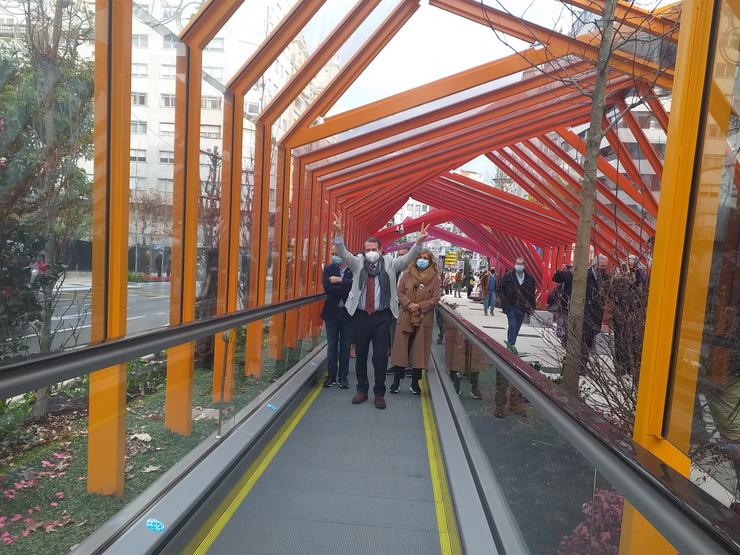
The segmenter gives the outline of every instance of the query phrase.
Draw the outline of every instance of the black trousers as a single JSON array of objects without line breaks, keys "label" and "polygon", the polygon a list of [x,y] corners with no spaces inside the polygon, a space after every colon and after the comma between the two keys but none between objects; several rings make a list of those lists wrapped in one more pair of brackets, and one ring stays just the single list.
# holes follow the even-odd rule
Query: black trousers
[{"label": "black trousers", "polygon": [[338,380],[341,382],[347,380],[349,364],[349,352],[351,341],[351,318],[345,309],[340,309],[337,313],[336,317],[325,321],[325,325],[327,336],[327,365],[328,377],[333,380]]},{"label": "black trousers", "polygon": [[358,309],[355,313],[353,321],[353,338],[356,349],[356,363],[357,391],[368,394],[369,388],[367,367],[370,343],[372,343],[373,351],[372,361],[374,369],[375,381],[373,391],[376,396],[384,396],[386,391],[385,380],[388,361],[388,352],[390,340],[390,326],[393,319],[392,312],[388,309],[370,314]]}]

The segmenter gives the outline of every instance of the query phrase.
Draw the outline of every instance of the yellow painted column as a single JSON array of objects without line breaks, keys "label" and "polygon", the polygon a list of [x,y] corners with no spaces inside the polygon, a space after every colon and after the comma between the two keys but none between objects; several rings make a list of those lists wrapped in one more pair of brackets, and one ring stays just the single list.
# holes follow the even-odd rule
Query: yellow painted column
[{"label": "yellow painted column", "polygon": [[[94,147],[92,335],[93,344],[126,335],[130,142],[131,50],[132,0],[96,0],[96,58],[94,74]],[[125,437],[127,365],[123,364],[91,373],[89,380],[88,454],[87,488],[89,492],[120,495],[124,492]]]},{"label": "yellow painted column", "polygon": [[[195,298],[196,286],[198,201],[200,192],[200,176],[199,167],[202,52],[181,42],[177,58],[177,69],[174,156],[175,162],[173,197],[172,268],[171,280],[170,325],[174,326],[192,321],[195,316]],[[192,428],[192,388],[195,347],[192,342],[168,349],[165,408],[165,425],[168,430],[185,435],[190,435]]]},{"label": "yellow painted column", "polygon": [[[635,440],[676,471],[688,477],[691,463],[685,453],[663,436],[667,398],[670,393],[670,378],[673,343],[664,339],[674,336],[678,308],[681,273],[677,269],[681,267],[685,248],[684,242],[691,206],[691,192],[704,104],[704,85],[710,57],[710,43],[715,2],[711,0],[685,0],[683,4],[667,143],[657,224],[644,340],[634,433]],[[629,504],[625,503],[619,553],[626,555],[643,553],[672,554],[677,552],[648,521]]]}]

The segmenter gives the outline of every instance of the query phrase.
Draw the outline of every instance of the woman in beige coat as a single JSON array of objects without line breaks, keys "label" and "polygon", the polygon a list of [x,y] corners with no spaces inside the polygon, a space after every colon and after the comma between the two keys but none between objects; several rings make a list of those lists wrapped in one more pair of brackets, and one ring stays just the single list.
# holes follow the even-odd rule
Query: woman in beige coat
[{"label": "woman in beige coat", "polygon": [[427,367],[431,350],[434,318],[434,308],[441,296],[441,288],[436,260],[432,252],[424,248],[419,254],[416,261],[407,268],[402,275],[397,286],[398,299],[401,306],[391,354],[391,362],[395,371],[394,381],[390,388],[390,393],[397,393],[406,367],[412,367],[412,381],[410,389],[413,394],[420,395],[419,380],[422,374],[422,369]]}]

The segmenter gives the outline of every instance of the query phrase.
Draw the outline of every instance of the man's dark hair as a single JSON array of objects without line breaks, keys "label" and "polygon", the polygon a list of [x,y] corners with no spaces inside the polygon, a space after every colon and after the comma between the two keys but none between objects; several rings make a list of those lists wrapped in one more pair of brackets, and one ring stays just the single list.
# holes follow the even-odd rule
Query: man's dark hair
[{"label": "man's dark hair", "polygon": [[375,243],[378,245],[378,249],[380,249],[382,245],[380,240],[376,237],[374,236],[370,236],[372,237],[367,238],[365,242],[370,242]]}]

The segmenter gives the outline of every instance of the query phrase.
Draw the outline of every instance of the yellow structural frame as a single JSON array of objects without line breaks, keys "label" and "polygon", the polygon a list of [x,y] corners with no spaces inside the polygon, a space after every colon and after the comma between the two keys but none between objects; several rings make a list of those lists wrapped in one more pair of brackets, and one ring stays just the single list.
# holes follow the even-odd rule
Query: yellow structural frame
[{"label": "yellow structural frame", "polygon": [[[92,321],[91,338],[94,343],[125,336],[127,319],[128,253],[130,146],[131,46],[132,0],[96,0],[96,61],[94,71],[94,141]],[[89,379],[88,452],[87,491],[103,494],[122,494],[124,487],[124,470],[127,364],[122,364],[91,373]]]},{"label": "yellow structural frame", "polygon": [[[692,204],[692,186],[702,132],[702,115],[708,108],[705,86],[713,29],[713,20],[716,1],[710,0],[683,0],[671,111],[661,191],[661,202],[657,222],[643,352],[634,431],[634,439],[675,470],[688,478],[691,462],[686,454],[689,438],[683,437],[684,450],[664,437],[666,406],[680,400],[680,391],[671,392],[670,383],[674,333],[680,300],[679,296],[682,264],[686,249],[685,240]],[[630,504],[625,503],[620,546],[620,554],[654,553],[659,554],[672,554],[677,552]],[[694,412],[691,405],[687,418]]]},{"label": "yellow structural frame", "polygon": [[[320,291],[321,263],[328,251],[329,215],[336,211],[351,215],[358,198],[339,194],[345,183],[310,165],[328,156],[297,155],[295,149],[526,69],[533,65],[575,54],[584,60],[593,59],[596,46],[587,36],[573,38],[512,20],[504,13],[469,0],[431,0],[431,4],[486,25],[492,17],[495,25],[515,36],[536,36],[547,48],[530,49],[313,123],[327,112],[418,8],[419,0],[402,0],[366,43],[284,136],[277,138],[275,240],[273,303]],[[712,105],[704,99],[715,0],[683,0],[675,71],[662,74],[655,81],[674,91],[659,207],[642,364],[634,439],[686,477],[691,463],[680,447],[664,438],[665,408],[668,400],[672,345],[679,300],[680,273],[691,206],[691,192],[703,110],[722,115],[729,109],[723,97],[712,94]],[[126,332],[128,210],[132,0],[96,0],[95,131],[94,231],[93,342],[125,336]],[[201,94],[202,51],[244,0],[207,0],[183,31],[177,54],[174,165],[172,275],[169,325],[174,326],[194,320],[195,314]],[[324,4],[325,0],[299,0],[228,84],[224,100],[223,168],[217,309],[219,315],[236,311],[244,96]],[[255,189],[249,307],[265,303],[269,196],[272,163],[272,125],[324,64],[371,13],[379,1],[358,2],[338,26],[260,114],[255,135]],[[88,491],[106,494],[123,494],[124,476],[126,364],[90,374]],[[187,436],[192,431],[193,343],[168,350],[165,421],[168,430]],[[319,333],[318,303],[271,319],[269,354],[280,359],[283,346],[294,347],[297,341]],[[670,553],[675,552],[641,515],[626,505],[620,553]],[[232,399],[234,340],[227,344],[219,334],[214,343],[213,400]],[[245,373],[261,374],[263,323],[249,325]],[[443,165],[428,163],[411,178],[393,180],[392,185],[410,191],[438,175]],[[616,60],[617,70],[628,76],[636,71],[650,77],[655,68],[643,60]],[[667,40],[677,40],[668,13],[647,22],[649,32],[667,34]],[[347,222],[347,243],[356,246],[364,230],[363,223]],[[634,16],[630,23],[641,27],[639,11],[620,1],[619,9]],[[602,3],[594,0],[566,0],[572,4],[599,10]],[[353,149],[339,141],[331,155],[341,155]],[[372,160],[365,178],[383,164]],[[286,249],[293,248],[293,266],[286,261]],[[665,126],[665,113],[655,114]]]}]

